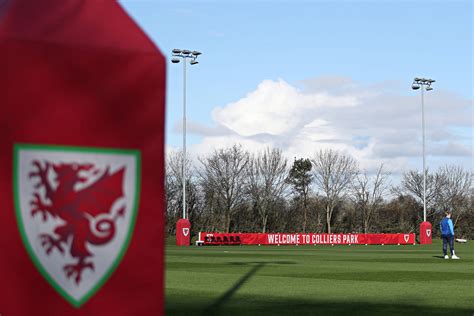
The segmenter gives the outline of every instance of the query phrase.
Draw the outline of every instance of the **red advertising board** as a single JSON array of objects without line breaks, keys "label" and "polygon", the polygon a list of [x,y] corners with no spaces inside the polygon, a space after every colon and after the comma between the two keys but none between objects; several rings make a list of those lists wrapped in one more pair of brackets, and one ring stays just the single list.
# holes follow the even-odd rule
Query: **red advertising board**
[{"label": "red advertising board", "polygon": [[230,233],[200,232],[198,244],[209,245],[213,245],[226,244],[230,245],[234,244],[249,245],[346,245],[359,244],[364,245],[369,244],[388,245],[415,244],[415,234],[324,234],[309,233],[307,234],[265,233]]},{"label": "red advertising board", "polygon": [[0,0],[0,302],[1,316],[58,315],[162,315],[164,311],[163,281],[164,227],[164,137],[166,61],[158,49],[125,12],[117,1],[55,0]]}]

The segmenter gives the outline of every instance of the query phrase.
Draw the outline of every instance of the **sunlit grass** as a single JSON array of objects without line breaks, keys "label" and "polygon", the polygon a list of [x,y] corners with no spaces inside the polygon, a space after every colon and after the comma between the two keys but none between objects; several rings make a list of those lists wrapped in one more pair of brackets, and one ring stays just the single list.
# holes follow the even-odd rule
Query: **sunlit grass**
[{"label": "sunlit grass", "polygon": [[472,315],[474,309],[474,243],[456,244],[460,261],[442,259],[440,243],[436,240],[433,245],[383,246],[252,246],[177,247],[169,243],[166,252],[166,310],[168,315],[184,314],[229,315],[300,315],[356,314],[387,315],[409,314]]}]

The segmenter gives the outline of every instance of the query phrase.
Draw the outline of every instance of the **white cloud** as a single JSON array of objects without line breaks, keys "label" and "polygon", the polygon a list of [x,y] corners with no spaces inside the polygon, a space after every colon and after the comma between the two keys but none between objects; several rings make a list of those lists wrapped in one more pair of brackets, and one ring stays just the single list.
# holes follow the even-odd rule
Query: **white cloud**
[{"label": "white cloud", "polygon": [[212,113],[212,117],[217,123],[225,126],[243,136],[249,136],[257,134],[265,133],[273,135],[283,135],[289,133],[302,124],[308,123],[308,118],[305,114],[318,108],[327,106],[338,107],[356,106],[356,99],[351,96],[331,96],[323,92],[310,94],[306,94],[282,80],[277,81],[265,80],[257,88],[257,89],[238,101],[230,104],[222,108],[218,107]]},{"label": "white cloud", "polygon": [[[239,143],[251,151],[259,150],[266,146],[281,148],[288,157],[311,157],[319,148],[331,148],[344,151],[356,157],[364,169],[374,169],[382,161],[393,172],[399,172],[409,168],[419,167],[421,152],[421,110],[419,94],[402,87],[400,83],[387,81],[364,86],[345,77],[332,76],[315,78],[300,83],[301,89],[282,80],[263,80],[257,88],[241,99],[224,106],[215,108],[211,114],[215,124],[213,128],[191,123],[192,131],[203,136],[202,141],[190,147],[197,154],[206,154],[217,148]],[[436,89],[425,96],[427,154],[432,156],[434,161],[461,164],[471,169],[473,152],[472,100],[466,100],[452,93]],[[459,137],[459,130],[463,136]]]}]

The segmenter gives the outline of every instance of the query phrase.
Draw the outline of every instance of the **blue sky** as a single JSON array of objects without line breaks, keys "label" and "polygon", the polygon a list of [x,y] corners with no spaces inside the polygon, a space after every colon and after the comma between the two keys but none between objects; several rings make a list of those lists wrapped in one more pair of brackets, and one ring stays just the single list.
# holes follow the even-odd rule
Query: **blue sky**
[{"label": "blue sky", "polygon": [[[121,0],[122,4],[168,58],[173,47],[203,51],[197,66],[188,67],[188,145],[198,155],[233,142],[239,142],[250,148],[265,146],[280,146],[290,156],[310,155],[316,148],[332,146],[349,152],[369,166],[382,161],[396,161],[394,169],[419,168],[417,155],[421,114],[419,94],[409,89],[414,76],[426,76],[437,80],[433,92],[426,96],[428,150],[433,164],[454,163],[472,167],[473,137],[473,109],[472,105],[473,71],[472,55],[473,1],[179,1],[157,1]],[[166,142],[169,148],[181,148],[182,84],[182,66],[169,63],[168,68]],[[389,128],[384,128],[384,121],[390,121]],[[396,131],[403,131],[398,141]],[[357,150],[366,145],[367,151]],[[286,107],[296,110],[277,110]],[[368,119],[363,113],[371,113]],[[286,124],[287,128],[277,129]]]}]

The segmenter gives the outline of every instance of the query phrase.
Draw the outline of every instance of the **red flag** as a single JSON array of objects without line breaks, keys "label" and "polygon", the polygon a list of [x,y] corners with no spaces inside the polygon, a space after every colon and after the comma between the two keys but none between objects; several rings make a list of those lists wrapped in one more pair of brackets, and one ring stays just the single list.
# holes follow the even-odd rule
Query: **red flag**
[{"label": "red flag", "polygon": [[83,0],[0,0],[0,299],[0,315],[159,315],[163,313],[164,134],[165,61],[161,53],[114,0]]}]

